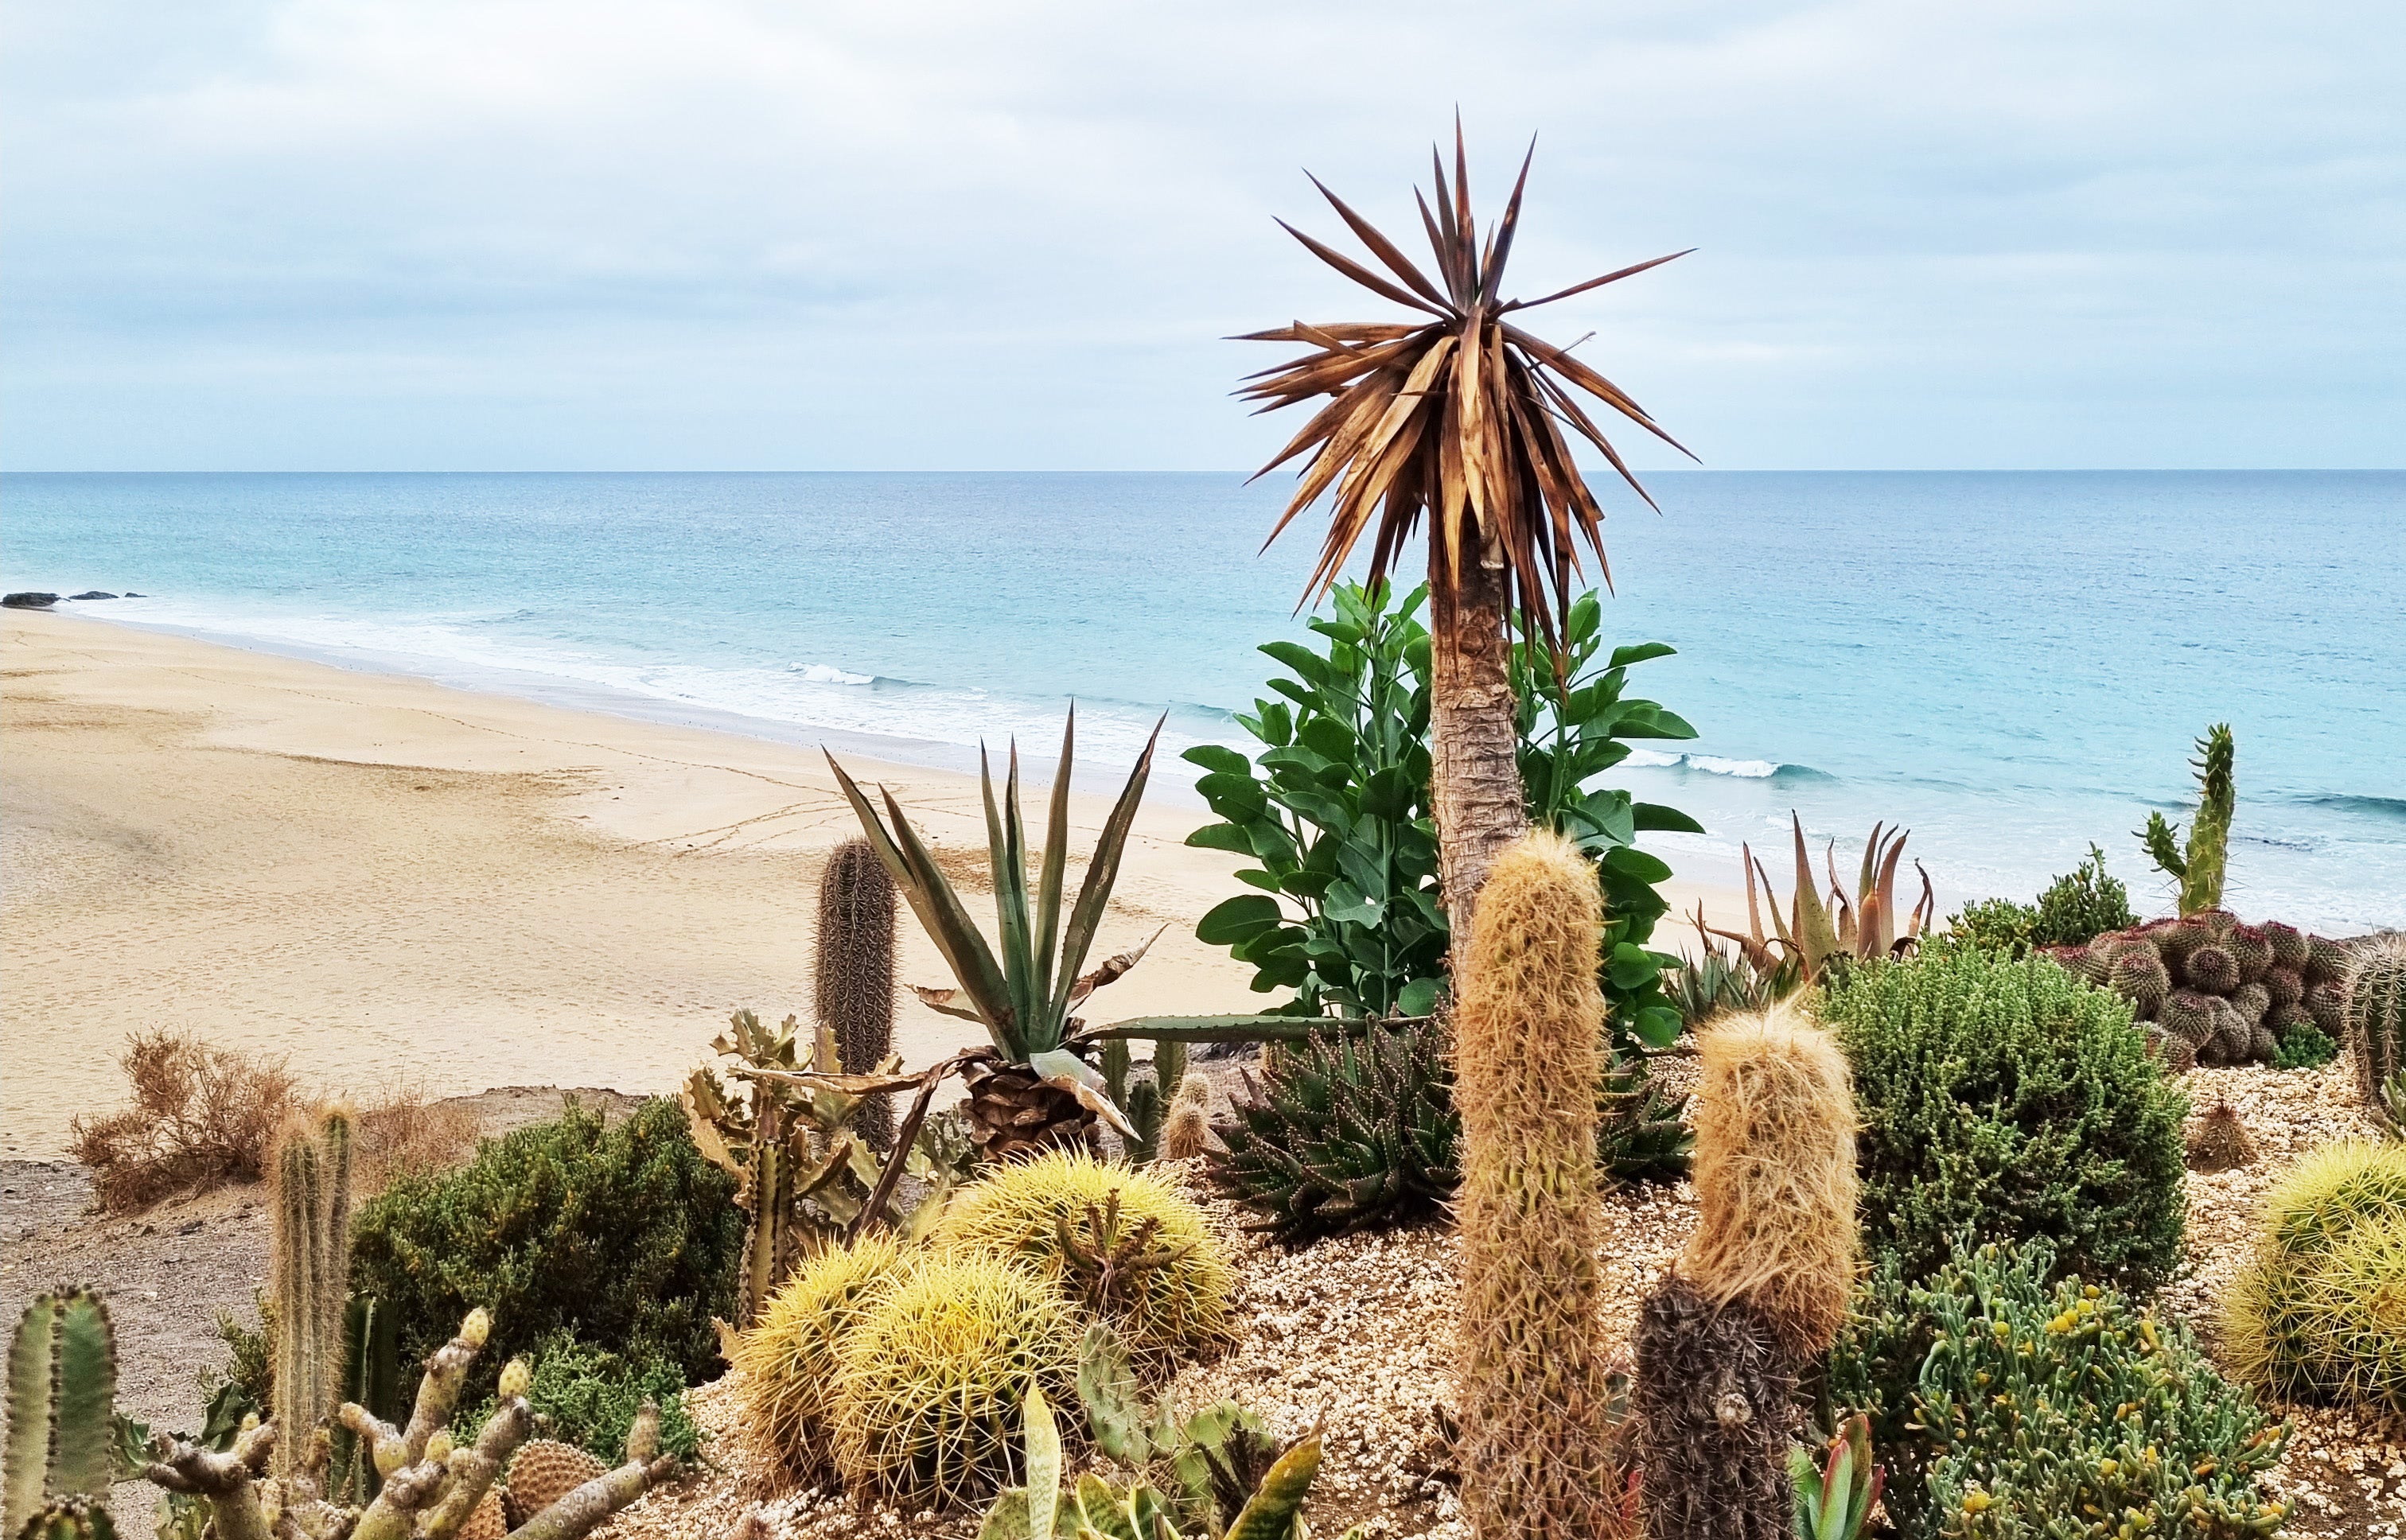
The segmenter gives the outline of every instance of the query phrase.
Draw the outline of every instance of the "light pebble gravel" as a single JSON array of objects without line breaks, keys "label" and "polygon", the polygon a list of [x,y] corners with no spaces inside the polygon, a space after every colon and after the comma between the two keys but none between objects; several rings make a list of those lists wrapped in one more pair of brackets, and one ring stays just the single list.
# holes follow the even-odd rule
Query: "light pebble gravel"
[{"label": "light pebble gravel", "polygon": [[[1441,1409],[1449,1406],[1458,1242],[1442,1221],[1282,1250],[1241,1232],[1245,1210],[1207,1197],[1206,1209],[1229,1239],[1238,1268],[1240,1337],[1216,1362],[1187,1366],[1168,1387],[1182,1410],[1228,1395],[1260,1414],[1281,1437],[1321,1428],[1327,1454],[1309,1515],[1316,1533],[1334,1537],[1357,1521],[1377,1540],[1467,1540],[1443,1445]],[[2214,1346],[2216,1302],[2249,1253],[2263,1195],[2298,1154],[2332,1138],[2378,1136],[2343,1062],[2315,1071],[2282,1072],[2257,1067],[2195,1070],[2186,1081],[2197,1112],[2226,1099],[2238,1112],[2257,1151],[2253,1164],[2215,1175],[2188,1174],[2187,1261],[2161,1302]],[[739,1389],[732,1377],[692,1393],[696,1420],[714,1432],[713,1469],[646,1499],[600,1532],[604,1540],[729,1540],[757,1509],[771,1540],[828,1540],[850,1535],[969,1540],[978,1519],[858,1507],[833,1492],[768,1494],[733,1429]],[[2406,1535],[2406,1429],[2387,1420],[2326,1408],[2290,1407],[2294,1440],[2271,1482],[2294,1509],[2286,1533],[2307,1540]],[[1644,1293],[1685,1243],[1695,1223],[1692,1189],[1683,1182],[1614,1188],[1606,1194],[1599,1255],[1608,1336],[1621,1353]],[[1667,1062],[1663,1079],[1681,1090],[1693,1076],[1690,1063]],[[1200,1192],[1199,1163],[1161,1166]]]}]

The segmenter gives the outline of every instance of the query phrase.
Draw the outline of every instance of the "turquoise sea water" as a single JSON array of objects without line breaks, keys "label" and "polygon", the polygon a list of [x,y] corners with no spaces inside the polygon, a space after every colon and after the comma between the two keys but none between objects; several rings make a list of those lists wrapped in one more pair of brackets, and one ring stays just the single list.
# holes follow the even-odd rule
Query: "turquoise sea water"
[{"label": "turquoise sea water", "polygon": [[[1788,810],[1847,858],[1875,818],[1904,823],[1946,898],[2031,892],[2097,841],[2144,910],[2164,894],[2130,834],[2153,806],[2182,814],[2190,739],[2216,719],[2235,724],[2241,800],[2229,865],[2232,907],[2344,934],[2406,918],[2406,473],[1685,473],[1649,481],[1665,512],[1618,511],[1606,527],[1619,592],[1605,613],[1614,638],[1667,640],[1681,650],[1634,677],[1703,733],[1688,753],[1625,768],[1639,796],[1689,808],[1712,832],[1655,840],[1683,871],[1734,882],[1744,840],[1784,872]],[[1175,742],[1243,740],[1225,714],[1261,694],[1257,643],[1300,631],[1292,613],[1317,534],[1309,519],[1260,554],[1288,485],[1220,474],[12,474],[0,478],[0,570],[7,588],[138,590],[148,597],[62,608],[361,667],[804,742],[832,740],[927,762],[961,765],[979,738],[1054,742],[1066,699],[1079,699],[1084,763],[1113,775],[1161,711]]]}]

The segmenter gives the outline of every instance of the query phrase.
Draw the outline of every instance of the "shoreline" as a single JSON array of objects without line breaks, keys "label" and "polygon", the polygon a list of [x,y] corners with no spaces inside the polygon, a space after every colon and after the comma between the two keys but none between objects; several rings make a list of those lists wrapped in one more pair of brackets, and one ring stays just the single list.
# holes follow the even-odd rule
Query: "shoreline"
[{"label": "shoreline", "polygon": [[[735,1008],[807,1017],[817,875],[825,852],[858,830],[816,748],[566,708],[52,613],[7,611],[0,641],[8,683],[0,797],[6,829],[1,1045],[7,1058],[0,1156],[50,1156],[64,1149],[69,1118],[125,1100],[116,1056],[133,1030],[189,1028],[214,1044],[285,1055],[306,1084],[363,1092],[403,1080],[441,1096],[512,1084],[599,1083],[639,1094],[673,1091]],[[1101,1002],[1106,1017],[1258,1010],[1249,969],[1194,939],[1194,921],[1240,887],[1236,857],[1182,844],[1207,813],[1147,796],[1095,955],[1117,953],[1163,929],[1147,958]],[[982,869],[984,828],[974,776],[837,751],[853,774],[887,783],[935,847]],[[898,1004],[895,1049],[916,1066],[974,1039],[977,1028],[930,1012],[906,993]],[[905,984],[951,982],[907,910],[898,925],[898,979]],[[1110,804],[1081,790],[1072,796],[1073,855],[1083,858]],[[1729,888],[1674,880],[1674,908],[1728,911]],[[1089,761],[1114,792],[1125,763]]]}]

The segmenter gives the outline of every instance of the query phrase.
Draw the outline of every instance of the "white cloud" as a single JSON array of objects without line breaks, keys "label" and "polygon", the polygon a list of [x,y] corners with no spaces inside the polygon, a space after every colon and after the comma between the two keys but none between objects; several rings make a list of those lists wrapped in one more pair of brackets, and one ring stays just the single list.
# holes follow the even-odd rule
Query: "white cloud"
[{"label": "white cloud", "polygon": [[1301,163],[1402,235],[1428,143],[1459,103],[1474,134],[1476,188],[1492,212],[1527,133],[1541,134],[1529,220],[1513,265],[1533,290],[1691,244],[1697,256],[1563,307],[1555,318],[1714,465],[2395,464],[2406,403],[2406,118],[2393,102],[2406,14],[2392,5],[1758,4],[1491,5],[1467,27],[1458,5],[754,4],[739,0],[263,1],[173,7],[86,2],[9,13],[0,112],[11,147],[0,427],[9,465],[70,467],[1237,466],[1281,436],[1225,399],[1235,375],[1269,359],[1216,338],[1294,316],[1378,313],[1269,225],[1272,214],[1331,233]]}]

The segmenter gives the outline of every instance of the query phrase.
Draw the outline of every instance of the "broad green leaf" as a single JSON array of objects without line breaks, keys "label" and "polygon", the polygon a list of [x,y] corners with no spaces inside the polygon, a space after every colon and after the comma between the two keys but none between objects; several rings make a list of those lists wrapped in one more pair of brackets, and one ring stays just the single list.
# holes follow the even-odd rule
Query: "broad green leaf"
[{"label": "broad green leaf", "polygon": [[1446,991],[1445,980],[1432,977],[1416,980],[1406,985],[1398,996],[1395,1008],[1398,1013],[1407,1016],[1424,1016],[1433,1012]]},{"label": "broad green leaf", "polygon": [[1659,978],[1660,969],[1650,954],[1642,948],[1624,942],[1615,948],[1607,966],[1607,974],[1614,985],[1624,990],[1634,990]]},{"label": "broad green leaf", "polygon": [[1616,648],[1610,656],[1607,667],[1621,668],[1657,657],[1675,656],[1677,649],[1660,641],[1624,645]]},{"label": "broad green leaf", "polygon": [[1682,1017],[1675,1007],[1649,1005],[1640,1010],[1632,1024],[1633,1034],[1649,1049],[1667,1049],[1676,1042],[1683,1026]]},{"label": "broad green leaf", "polygon": [[1702,834],[1707,832],[1704,827],[1691,816],[1676,809],[1664,805],[1643,802],[1631,802],[1635,829],[1641,832],[1663,831]]},{"label": "broad green leaf", "polygon": [[1260,645],[1257,650],[1285,666],[1300,678],[1314,686],[1324,686],[1329,679],[1328,664],[1320,656],[1300,643],[1287,641],[1278,641]]},{"label": "broad green leaf", "polygon": [[1240,895],[1218,903],[1196,923],[1196,936],[1208,945],[1222,946],[1240,942],[1281,922],[1281,909],[1276,899],[1265,896]]},{"label": "broad green leaf", "polygon": [[1250,763],[1243,754],[1232,748],[1218,743],[1204,743],[1195,745],[1182,752],[1181,757],[1206,770],[1242,775],[1250,773]]},{"label": "broad green leaf", "polygon": [[1261,816],[1267,809],[1267,795],[1261,784],[1250,776],[1214,770],[1197,779],[1196,788],[1215,812],[1229,822],[1243,823]]},{"label": "broad green leaf", "polygon": [[1372,925],[1378,924],[1383,905],[1364,895],[1349,881],[1340,879],[1330,885],[1323,909],[1323,916],[1333,923]]},{"label": "broad green leaf", "polygon": [[1246,829],[1235,823],[1224,822],[1201,827],[1190,833],[1184,842],[1188,847],[1226,851],[1240,855],[1254,855],[1252,839]]},{"label": "broad green leaf", "polygon": [[1390,822],[1400,822],[1409,818],[1422,787],[1400,767],[1389,767],[1375,771],[1365,784],[1361,799],[1362,811],[1370,816]]}]

